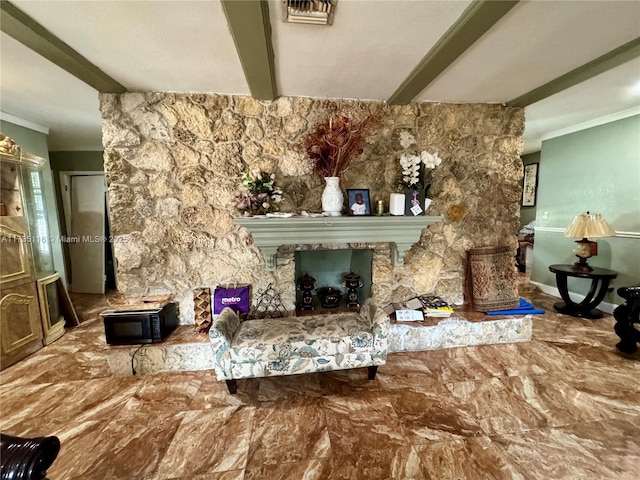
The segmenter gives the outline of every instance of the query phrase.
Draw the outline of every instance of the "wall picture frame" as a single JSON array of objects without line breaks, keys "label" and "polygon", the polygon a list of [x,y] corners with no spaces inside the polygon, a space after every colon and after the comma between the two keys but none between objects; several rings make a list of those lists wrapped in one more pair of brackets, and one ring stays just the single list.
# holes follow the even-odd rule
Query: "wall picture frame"
[{"label": "wall picture frame", "polygon": [[536,203],[537,195],[538,175],[539,163],[532,163],[530,164],[524,165],[524,174],[522,198],[521,207],[535,207]]},{"label": "wall picture frame", "polygon": [[347,189],[348,207],[348,216],[371,216],[371,207],[369,191],[368,189]]}]

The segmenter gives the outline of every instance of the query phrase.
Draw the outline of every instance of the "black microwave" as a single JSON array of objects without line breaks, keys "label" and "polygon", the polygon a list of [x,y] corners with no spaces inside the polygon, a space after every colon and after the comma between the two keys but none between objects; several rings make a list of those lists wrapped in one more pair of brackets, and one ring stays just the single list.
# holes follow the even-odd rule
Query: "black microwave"
[{"label": "black microwave", "polygon": [[150,310],[122,311],[108,310],[100,314],[103,318],[105,331],[106,343],[112,345],[126,345],[155,343],[163,341],[178,325],[176,303],[169,303],[159,309]]}]

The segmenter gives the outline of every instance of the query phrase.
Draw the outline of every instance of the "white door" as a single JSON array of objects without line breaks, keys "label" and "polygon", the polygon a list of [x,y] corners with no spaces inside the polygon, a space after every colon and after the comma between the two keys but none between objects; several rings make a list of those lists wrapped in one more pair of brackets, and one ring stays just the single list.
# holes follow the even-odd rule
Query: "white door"
[{"label": "white door", "polygon": [[71,292],[105,294],[105,216],[104,175],[76,175],[71,177],[71,229],[70,236],[75,237],[75,241],[69,244],[71,267]]}]

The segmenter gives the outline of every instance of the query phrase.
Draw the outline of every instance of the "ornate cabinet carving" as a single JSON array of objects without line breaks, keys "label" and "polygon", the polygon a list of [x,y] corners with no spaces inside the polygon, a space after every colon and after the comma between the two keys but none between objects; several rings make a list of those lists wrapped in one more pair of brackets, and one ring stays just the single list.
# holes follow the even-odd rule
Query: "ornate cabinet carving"
[{"label": "ornate cabinet carving", "polygon": [[5,216],[0,218],[0,254],[1,258],[0,267],[0,364],[3,369],[41,348],[43,344],[43,337],[35,279],[32,268],[30,250],[27,243],[28,233],[27,223],[25,217],[11,217]]}]

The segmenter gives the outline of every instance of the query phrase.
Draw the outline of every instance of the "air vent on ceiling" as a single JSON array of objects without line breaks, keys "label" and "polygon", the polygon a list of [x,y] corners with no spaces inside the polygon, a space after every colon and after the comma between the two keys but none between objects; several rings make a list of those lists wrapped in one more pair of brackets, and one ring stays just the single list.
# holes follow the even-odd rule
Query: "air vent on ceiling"
[{"label": "air vent on ceiling", "polygon": [[332,25],[337,0],[283,0],[283,18],[285,22],[292,23],[298,23],[324,25]]}]

